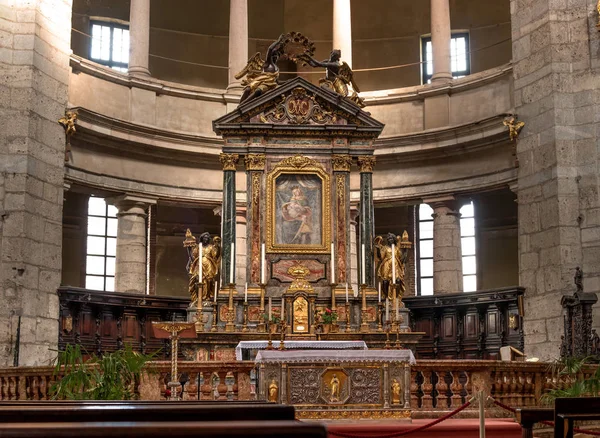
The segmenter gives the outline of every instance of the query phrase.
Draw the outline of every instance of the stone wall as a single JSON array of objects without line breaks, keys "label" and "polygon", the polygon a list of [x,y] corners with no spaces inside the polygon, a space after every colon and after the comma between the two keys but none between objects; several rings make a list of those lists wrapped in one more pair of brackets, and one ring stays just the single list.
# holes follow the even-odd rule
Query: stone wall
[{"label": "stone wall", "polygon": [[600,220],[598,198],[598,117],[600,106],[600,90],[599,33],[595,27],[598,18],[594,0],[511,0],[515,110],[527,124],[519,138],[517,151],[520,164],[518,180],[520,284],[526,288],[524,329],[527,354],[546,359],[558,356],[563,325],[562,310],[560,304],[561,294],[574,292],[573,277],[576,266],[582,266],[586,276],[584,286],[589,293],[600,290]]},{"label": "stone wall", "polygon": [[56,291],[60,283],[64,154],[65,146],[64,132],[56,121],[63,115],[67,102],[67,87],[70,71],[69,65],[71,14],[71,0],[5,0],[0,5],[0,192],[0,317],[0,365],[5,366],[14,363],[18,315],[21,315],[19,365],[37,365],[45,362],[53,356],[51,349],[57,348],[59,302]]}]

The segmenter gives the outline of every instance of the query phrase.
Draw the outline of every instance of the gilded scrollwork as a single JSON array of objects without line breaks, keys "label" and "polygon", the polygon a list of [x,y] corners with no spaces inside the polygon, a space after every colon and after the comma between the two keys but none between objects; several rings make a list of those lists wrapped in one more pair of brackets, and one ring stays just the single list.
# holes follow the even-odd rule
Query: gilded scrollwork
[{"label": "gilded scrollwork", "polygon": [[233,154],[221,153],[219,158],[225,172],[226,171],[230,170],[235,171],[236,169],[236,164],[238,163],[239,159],[239,155],[237,154]]},{"label": "gilded scrollwork", "polygon": [[346,172],[350,172],[351,169],[352,159],[349,155],[332,155],[332,163],[333,171]]},{"label": "gilded scrollwork", "polygon": [[378,368],[357,368],[350,371],[350,382],[351,394],[347,404],[380,404],[382,397],[382,379],[381,370]]},{"label": "gilded scrollwork", "polygon": [[291,167],[297,169],[304,169],[310,167],[318,168],[323,169],[323,165],[319,162],[311,158],[299,154],[287,158],[279,162],[275,167],[276,169],[280,168]]},{"label": "gilded scrollwork", "polygon": [[358,157],[358,162],[361,174],[362,173],[372,173],[376,160],[377,159],[373,156],[362,156]]},{"label": "gilded scrollwork", "polygon": [[244,160],[247,171],[259,171],[264,170],[265,166],[266,158],[265,154],[247,154]]},{"label": "gilded scrollwork", "polygon": [[411,411],[407,409],[398,410],[400,409],[376,409],[372,410],[296,410],[296,419],[301,420],[359,420],[370,419],[374,420],[385,419],[406,419],[411,418]]},{"label": "gilded scrollwork", "polygon": [[297,405],[310,405],[319,403],[320,389],[320,373],[318,369],[310,368],[302,368],[290,367],[289,372],[290,404]]},{"label": "gilded scrollwork", "polygon": [[301,87],[296,87],[287,95],[283,95],[273,108],[260,115],[260,120],[264,123],[310,124],[335,124],[337,121],[337,115],[329,109],[323,107],[317,100],[313,93],[308,93],[306,89]]},{"label": "gilded scrollwork", "polygon": [[[253,234],[256,238],[251,241],[251,282],[258,283],[260,279],[260,234],[261,230],[260,211],[260,200],[262,172],[254,171],[251,174],[252,199],[251,212],[251,223]],[[264,170],[264,155],[262,155],[262,167]],[[248,169],[248,161],[245,162]],[[245,160],[249,160],[247,156]],[[260,162],[260,158],[256,159]],[[257,155],[254,157],[261,157]]]}]

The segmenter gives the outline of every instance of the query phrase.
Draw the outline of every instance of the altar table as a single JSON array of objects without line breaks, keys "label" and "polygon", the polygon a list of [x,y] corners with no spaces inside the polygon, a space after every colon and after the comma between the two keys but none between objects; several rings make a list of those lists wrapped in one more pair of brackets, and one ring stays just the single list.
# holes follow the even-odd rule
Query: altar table
[{"label": "altar table", "polygon": [[[308,350],[322,350],[326,349],[345,350],[367,350],[368,348],[364,341],[317,341],[287,340],[283,343],[286,349]],[[268,341],[260,340],[254,341],[242,341],[238,343],[235,350],[236,360],[244,360],[244,350],[251,350],[255,349],[262,350],[267,349]],[[273,341],[273,348],[278,348],[280,345],[280,341]]]},{"label": "altar table", "polygon": [[259,382],[259,398],[270,401],[294,405],[298,419],[410,419],[410,366],[416,362],[412,350],[260,350],[254,360],[258,368]]}]

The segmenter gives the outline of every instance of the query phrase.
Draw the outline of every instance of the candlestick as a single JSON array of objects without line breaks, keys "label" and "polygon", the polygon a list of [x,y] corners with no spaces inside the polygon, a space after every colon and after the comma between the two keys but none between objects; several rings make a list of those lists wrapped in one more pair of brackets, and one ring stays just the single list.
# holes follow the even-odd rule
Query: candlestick
[{"label": "candlestick", "polygon": [[216,332],[218,331],[217,322],[217,308],[218,306],[216,300],[215,301],[213,304],[212,317],[212,321],[211,332]]},{"label": "candlestick", "polygon": [[257,326],[257,331],[261,333],[265,332],[266,329],[264,320],[265,308],[265,291],[264,286],[265,285],[261,284],[260,295],[260,309],[259,307],[260,315],[260,322]]},{"label": "candlestick", "polygon": [[396,321],[399,321],[399,304],[397,298],[395,301],[395,309]]},{"label": "candlestick", "polygon": [[235,253],[235,245],[233,242],[231,245],[230,264],[230,273],[229,271],[230,276],[229,283],[232,284],[236,284],[234,283],[234,279]]},{"label": "candlestick", "polygon": [[379,282],[378,285],[378,303],[381,303],[381,282]]},{"label": "candlestick", "polygon": [[268,299],[268,316],[269,322],[271,321],[272,317],[272,299],[270,296]]},{"label": "candlestick", "polygon": [[386,298],[386,304],[385,308],[386,314],[386,319],[385,317],[386,322],[389,322],[389,298]]},{"label": "candlestick", "polygon": [[332,284],[331,287],[331,297],[332,297],[331,301],[331,305],[332,311],[335,311],[336,305],[335,288],[335,284]]},{"label": "candlestick", "polygon": [[285,299],[286,298],[282,297],[281,302],[281,308],[280,319],[283,320],[284,320],[285,314]]},{"label": "candlestick", "polygon": [[383,304],[380,300],[378,303],[378,326],[377,331],[382,333],[383,329],[382,321],[383,317]]},{"label": "candlestick", "polygon": [[360,331],[363,332],[367,332],[369,331],[369,327],[367,322],[368,312],[366,302],[366,287],[363,283],[362,287],[361,293],[362,291],[362,299],[361,320]]},{"label": "candlestick", "polygon": [[248,289],[248,284],[246,281],[245,285],[244,294],[244,303],[247,303]]},{"label": "candlestick", "polygon": [[349,300],[348,293],[348,283],[346,283],[345,288],[345,294],[346,302],[347,304]]},{"label": "candlestick", "polygon": [[246,301],[243,306],[244,308],[244,320],[242,328],[242,332],[247,332],[249,331],[248,324],[248,304]]},{"label": "candlestick", "polygon": [[346,314],[346,332],[351,332],[350,317],[350,305],[348,301],[347,301],[345,306]]},{"label": "candlestick", "polygon": [[218,289],[218,283],[215,279],[214,296],[214,303],[217,303]]},{"label": "candlestick", "polygon": [[395,248],[395,244],[392,244],[392,283],[395,283],[396,275],[396,271]]},{"label": "candlestick", "polygon": [[364,284],[366,283],[365,274],[366,270],[365,266],[366,262],[365,249],[365,244],[361,244],[361,261],[362,259],[361,268],[361,279],[360,284]]},{"label": "candlestick", "polygon": [[335,284],[335,260],[334,243],[331,243],[331,283],[334,284]]},{"label": "candlestick", "polygon": [[261,284],[265,284],[265,274],[266,260],[265,249],[265,245],[266,244],[262,243],[261,248]]},{"label": "candlestick", "polygon": [[202,296],[203,284],[203,262],[202,264],[203,256],[203,246],[202,242],[200,242],[199,247],[199,257],[198,270],[199,268],[198,278],[200,289],[198,296],[198,301],[200,301],[200,297]]},{"label": "candlestick", "polygon": [[235,314],[235,310],[233,304],[233,297],[234,285],[230,283],[229,288],[229,296],[227,316],[227,320],[225,328],[225,332],[233,332],[235,328],[234,324]]}]

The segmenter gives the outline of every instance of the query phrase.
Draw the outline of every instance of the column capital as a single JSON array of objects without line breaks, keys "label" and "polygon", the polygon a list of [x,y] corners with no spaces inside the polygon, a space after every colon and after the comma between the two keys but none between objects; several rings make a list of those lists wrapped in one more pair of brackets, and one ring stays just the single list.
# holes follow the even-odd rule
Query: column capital
[{"label": "column capital", "polygon": [[458,201],[455,197],[450,195],[451,196],[446,196],[434,198],[423,199],[423,203],[430,205],[434,212],[433,216],[434,218],[438,215],[444,213],[448,215],[460,215],[458,205]]},{"label": "column capital", "polygon": [[349,155],[332,155],[332,161],[333,171],[344,172],[350,172],[351,169],[352,159]]},{"label": "column capital", "polygon": [[377,159],[373,156],[359,156],[358,159],[358,164],[360,168],[360,172],[363,173],[372,173],[376,160]]},{"label": "column capital", "polygon": [[244,160],[247,171],[264,171],[265,167],[266,159],[266,154],[247,154]]},{"label": "column capital", "polygon": [[140,214],[138,211],[132,211],[136,208],[141,209],[145,215],[145,210],[151,205],[157,205],[157,198],[147,197],[130,194],[124,194],[118,196],[107,198],[106,199],[107,204],[113,205],[117,207],[119,211],[119,214]]},{"label": "column capital", "polygon": [[221,153],[219,158],[222,165],[224,171],[236,171],[236,164],[238,163],[239,159],[239,155],[237,154],[233,154]]}]

